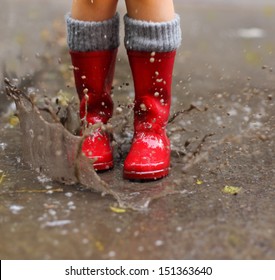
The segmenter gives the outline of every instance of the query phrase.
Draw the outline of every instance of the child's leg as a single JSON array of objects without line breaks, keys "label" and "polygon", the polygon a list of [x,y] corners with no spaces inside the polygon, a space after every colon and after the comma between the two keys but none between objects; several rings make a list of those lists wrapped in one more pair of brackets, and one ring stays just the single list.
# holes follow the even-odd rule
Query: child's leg
[{"label": "child's leg", "polygon": [[71,12],[72,18],[84,21],[101,21],[105,20],[110,19],[114,16],[116,12],[117,4],[118,0],[103,0],[105,1],[99,0],[73,0],[72,5],[72,10]]},{"label": "child's leg", "polygon": [[[66,18],[68,35],[67,39],[74,71],[75,82],[77,91],[80,101],[80,117],[83,121],[83,125],[92,125],[98,123],[106,124],[112,115],[113,109],[113,103],[111,97],[111,89],[114,72],[117,50],[119,43],[119,15],[115,13],[117,0],[73,0],[72,13],[67,15]],[[96,170],[105,170],[111,168],[113,165],[112,149],[109,136],[103,129],[99,128],[85,139],[82,146],[82,150],[89,158],[96,159],[94,166]]]},{"label": "child's leg", "polygon": [[135,19],[143,20],[148,21],[159,22],[168,21],[172,20],[175,16],[173,1],[174,0],[126,0],[127,12],[129,17]]},{"label": "child's leg", "polygon": [[125,45],[128,55],[134,81],[135,93],[134,120],[134,137],[130,151],[125,160],[124,167],[124,177],[130,179],[157,179],[165,176],[169,173],[170,159],[170,143],[166,133],[166,127],[169,116],[171,100],[171,89],[173,68],[176,51],[181,42],[180,19],[174,12],[173,2],[170,0],[126,0],[127,4],[128,12],[124,18],[125,24]]}]

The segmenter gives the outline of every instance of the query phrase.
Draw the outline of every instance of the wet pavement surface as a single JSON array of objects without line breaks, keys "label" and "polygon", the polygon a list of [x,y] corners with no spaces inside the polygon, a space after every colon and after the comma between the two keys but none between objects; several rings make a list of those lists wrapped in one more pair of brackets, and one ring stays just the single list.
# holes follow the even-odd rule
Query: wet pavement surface
[{"label": "wet pavement surface", "polygon": [[[131,138],[115,126],[115,136],[124,142],[122,148],[116,147],[116,167],[112,171],[98,174],[113,190],[120,189],[133,196],[138,192],[147,195],[152,201],[140,211],[120,208],[113,197],[88,190],[79,184],[68,186],[55,182],[31,169],[23,160],[22,156],[20,127],[14,114],[14,107],[3,91],[0,96],[0,258],[5,259],[275,259],[275,187],[274,183],[275,173],[274,153],[275,147],[275,116],[274,112],[275,86],[275,39],[274,35],[275,17],[275,5],[270,1],[240,1],[236,2],[210,1],[175,1],[177,10],[182,19],[183,43],[178,52],[174,74],[172,115],[180,110],[187,110],[192,103],[197,109],[179,115],[168,127],[173,150],[171,174],[162,180],[144,183],[122,180],[122,166]],[[75,94],[66,46],[63,15],[69,8],[67,1],[44,1],[48,12],[34,1],[9,1],[3,0],[0,13],[7,25],[1,26],[0,59],[3,74],[29,92],[50,96],[71,96]],[[117,63],[113,93],[116,104],[128,104],[133,97],[133,85],[124,48],[121,44]],[[114,124],[120,120],[121,116],[114,114]],[[125,10],[121,4],[121,16]]]}]

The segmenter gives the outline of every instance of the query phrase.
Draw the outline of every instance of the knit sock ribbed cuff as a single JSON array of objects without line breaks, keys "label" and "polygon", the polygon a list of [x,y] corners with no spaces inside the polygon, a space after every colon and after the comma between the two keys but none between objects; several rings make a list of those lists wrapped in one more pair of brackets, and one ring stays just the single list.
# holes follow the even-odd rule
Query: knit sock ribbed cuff
[{"label": "knit sock ribbed cuff", "polygon": [[65,18],[67,26],[67,41],[69,49],[73,51],[85,52],[90,51],[110,50],[119,47],[119,15],[117,12],[116,15],[111,19],[98,22],[94,21],[84,21],[73,19],[70,14],[66,14]]},{"label": "knit sock ribbed cuff", "polygon": [[164,22],[155,22],[132,19],[127,14],[124,16],[125,30],[125,34],[124,43],[127,50],[145,51],[168,52],[176,49],[180,46],[181,42],[181,38],[180,17],[176,14],[174,19],[170,21]]}]

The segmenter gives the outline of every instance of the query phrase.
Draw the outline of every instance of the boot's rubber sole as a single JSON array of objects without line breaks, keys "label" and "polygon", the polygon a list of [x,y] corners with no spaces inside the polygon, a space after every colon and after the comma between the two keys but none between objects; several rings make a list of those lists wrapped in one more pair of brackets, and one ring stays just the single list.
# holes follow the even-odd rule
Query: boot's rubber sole
[{"label": "boot's rubber sole", "polygon": [[123,175],[125,179],[134,180],[157,180],[162,178],[168,175],[169,173],[169,168],[165,168],[165,169],[150,171],[137,171],[139,172],[134,171],[130,171],[124,170]]},{"label": "boot's rubber sole", "polygon": [[113,168],[114,164],[113,161],[109,161],[111,162],[95,163],[94,162],[93,166],[96,172],[97,171],[106,171]]}]

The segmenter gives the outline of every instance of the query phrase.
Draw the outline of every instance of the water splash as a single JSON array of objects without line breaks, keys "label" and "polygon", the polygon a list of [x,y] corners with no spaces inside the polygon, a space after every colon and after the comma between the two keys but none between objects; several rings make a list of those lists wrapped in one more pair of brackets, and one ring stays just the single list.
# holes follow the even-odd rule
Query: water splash
[{"label": "water splash", "polygon": [[170,194],[179,193],[176,189],[176,184],[172,184],[168,181],[164,181],[154,184],[149,187],[145,184],[136,184],[135,188],[127,187],[123,184],[114,187],[113,184],[109,184],[100,178],[93,168],[92,160],[87,158],[81,151],[82,143],[85,138],[74,135],[65,128],[61,123],[58,117],[53,111],[51,107],[47,107],[39,108],[29,96],[5,79],[7,93],[15,102],[19,117],[22,137],[22,149],[23,157],[30,165],[36,171],[55,181],[68,185],[81,184],[87,189],[94,190],[104,195],[112,195],[118,203],[119,207],[130,208],[136,210],[146,210],[152,200]]}]

